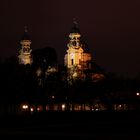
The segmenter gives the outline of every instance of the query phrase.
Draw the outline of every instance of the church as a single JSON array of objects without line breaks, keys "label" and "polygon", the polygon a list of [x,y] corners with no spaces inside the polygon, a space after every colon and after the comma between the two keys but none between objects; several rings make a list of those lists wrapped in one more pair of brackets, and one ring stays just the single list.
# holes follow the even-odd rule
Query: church
[{"label": "church", "polygon": [[[94,81],[99,81],[103,79],[104,79],[104,74],[103,76],[102,71],[98,65],[93,61],[93,57],[87,48],[89,47],[83,42],[82,36],[76,20],[73,20],[73,25],[71,29],[69,34],[69,38],[67,46],[66,54],[64,56],[64,66],[67,70],[66,78],[70,83],[74,80],[84,80],[88,78],[93,80]],[[36,72],[38,73],[38,69],[44,73],[45,77],[47,77],[46,72],[47,74],[48,69],[55,69],[55,73],[59,71],[57,61],[57,54],[56,54],[54,49],[49,47],[44,48],[40,50],[33,50],[33,53],[31,47],[32,42],[29,35],[27,28],[26,26],[24,32],[24,33],[20,41],[21,47],[20,51],[18,56],[19,64],[26,65],[35,65],[37,64]]]},{"label": "church", "polygon": [[81,38],[81,34],[76,21],[74,21],[73,24],[73,26],[69,35],[69,43],[67,44],[68,50],[67,48],[67,53],[65,54],[64,61],[65,66],[68,68],[68,73],[70,80],[71,78],[74,79],[78,78],[83,79],[85,76],[84,71],[88,69],[91,69],[92,56],[91,55],[89,52],[86,52],[83,47],[85,44],[82,43]]},{"label": "church", "polygon": [[30,46],[31,44],[32,43],[28,33],[27,27],[25,27],[24,33],[22,37],[20,42],[21,46],[21,47],[18,58],[19,58],[19,64],[24,64],[24,65],[28,64],[32,64],[33,61],[32,58],[31,54],[32,50]]}]

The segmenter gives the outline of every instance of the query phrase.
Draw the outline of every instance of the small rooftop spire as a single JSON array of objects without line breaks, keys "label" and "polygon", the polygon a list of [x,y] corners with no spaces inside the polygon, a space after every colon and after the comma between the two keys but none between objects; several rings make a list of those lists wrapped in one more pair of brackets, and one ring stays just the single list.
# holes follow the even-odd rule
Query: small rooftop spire
[{"label": "small rooftop spire", "polygon": [[24,26],[24,32],[28,32],[27,27],[28,26]]},{"label": "small rooftop spire", "polygon": [[24,26],[24,32],[21,38],[21,40],[30,40],[30,38],[27,28],[27,26]]},{"label": "small rooftop spire", "polygon": [[76,19],[77,18],[73,18],[73,26],[70,33],[80,33],[79,26],[78,28],[78,23]]},{"label": "small rooftop spire", "polygon": [[78,24],[76,18],[73,18],[73,24],[77,26]]}]

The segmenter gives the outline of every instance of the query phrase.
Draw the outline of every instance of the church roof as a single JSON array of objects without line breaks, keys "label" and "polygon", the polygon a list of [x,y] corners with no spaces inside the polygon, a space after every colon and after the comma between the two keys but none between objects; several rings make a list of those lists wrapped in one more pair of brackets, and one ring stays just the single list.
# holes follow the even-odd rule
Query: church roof
[{"label": "church roof", "polygon": [[21,38],[21,40],[31,40],[28,32],[27,27],[25,27],[24,32]]},{"label": "church roof", "polygon": [[71,29],[70,33],[79,33],[80,34],[81,33],[79,28],[78,25],[77,21],[74,19],[73,22],[73,27]]},{"label": "church roof", "polygon": [[88,44],[84,41],[82,39],[81,44],[82,42],[82,47],[84,51],[84,53],[90,53],[90,50]]}]

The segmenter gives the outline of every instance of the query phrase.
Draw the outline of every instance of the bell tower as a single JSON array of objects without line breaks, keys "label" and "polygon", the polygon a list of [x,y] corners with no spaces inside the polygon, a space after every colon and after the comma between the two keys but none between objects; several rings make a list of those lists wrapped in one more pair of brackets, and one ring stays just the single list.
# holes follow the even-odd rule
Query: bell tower
[{"label": "bell tower", "polygon": [[68,44],[67,45],[68,48],[67,53],[65,56],[65,65],[69,68],[73,68],[71,67],[77,66],[79,68],[81,67],[81,63],[83,51],[81,41],[80,42],[81,35],[80,30],[79,30],[77,22],[74,19],[73,24],[73,26],[69,35],[69,37],[70,39]]},{"label": "bell tower", "polygon": [[68,69],[68,74],[70,79],[73,79],[78,78],[83,79],[84,75],[84,70],[89,69],[89,65],[88,64],[91,60],[91,55],[90,53],[86,53],[84,49],[83,48],[83,44],[81,42],[81,35],[80,31],[78,27],[78,24],[75,19],[73,22],[73,26],[69,35],[69,43],[67,44],[68,50],[67,48],[67,52],[64,58],[64,61],[65,65]]},{"label": "bell tower", "polygon": [[18,58],[19,58],[19,64],[25,64],[23,65],[30,64],[31,66],[32,62],[32,58],[31,53],[32,51],[30,47],[31,43],[31,40],[28,33],[27,27],[25,27],[23,36],[22,37],[20,42],[21,46],[21,47]]}]

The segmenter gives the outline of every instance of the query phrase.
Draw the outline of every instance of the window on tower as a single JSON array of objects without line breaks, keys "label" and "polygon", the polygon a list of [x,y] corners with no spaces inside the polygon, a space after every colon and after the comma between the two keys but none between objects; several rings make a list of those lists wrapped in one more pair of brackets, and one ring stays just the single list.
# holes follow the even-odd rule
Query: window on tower
[{"label": "window on tower", "polygon": [[72,58],[71,60],[71,64],[73,65],[73,61],[74,62]]},{"label": "window on tower", "polygon": [[73,46],[76,46],[76,41],[73,41]]}]

